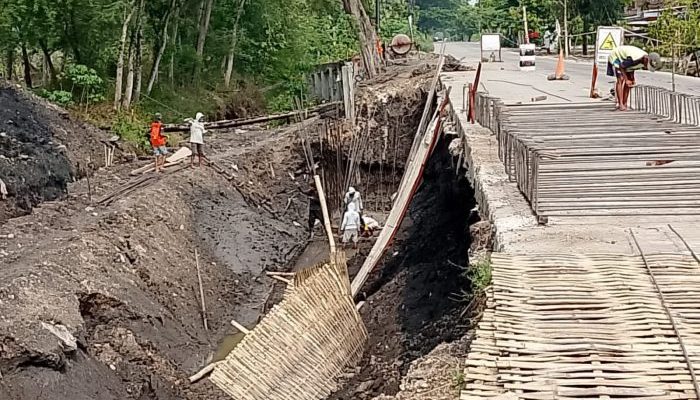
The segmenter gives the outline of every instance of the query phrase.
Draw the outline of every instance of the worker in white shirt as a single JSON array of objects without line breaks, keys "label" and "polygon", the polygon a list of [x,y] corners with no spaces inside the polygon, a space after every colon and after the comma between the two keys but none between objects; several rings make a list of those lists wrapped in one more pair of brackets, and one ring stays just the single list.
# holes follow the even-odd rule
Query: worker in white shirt
[{"label": "worker in white shirt", "polygon": [[361,195],[354,187],[349,187],[348,191],[345,195],[344,202],[346,210],[349,204],[353,204],[355,206],[355,210],[360,213],[363,211],[363,206],[362,202]]},{"label": "worker in white shirt", "polygon": [[[349,187],[348,191],[345,195],[344,200],[345,209],[347,210],[350,204],[354,205],[355,209],[360,216],[360,220],[362,223],[363,209],[363,205],[361,196],[360,192],[353,187]],[[364,229],[364,224],[363,222],[361,228]]]},{"label": "worker in white shirt", "polygon": [[194,120],[188,118],[187,121],[190,122],[190,135],[189,142],[191,145],[192,154],[191,159],[191,166],[194,167],[194,161],[196,155],[198,158],[198,166],[201,167],[202,159],[207,158],[204,156],[203,149],[204,144],[203,137],[205,130],[203,121],[204,113],[198,112]]},{"label": "worker in white shirt", "polygon": [[359,233],[362,225],[359,213],[355,211],[355,207],[353,203],[347,205],[347,210],[344,214],[340,229],[342,236],[342,242],[344,246],[351,241],[353,242],[353,248],[357,250],[357,244],[359,240]]}]

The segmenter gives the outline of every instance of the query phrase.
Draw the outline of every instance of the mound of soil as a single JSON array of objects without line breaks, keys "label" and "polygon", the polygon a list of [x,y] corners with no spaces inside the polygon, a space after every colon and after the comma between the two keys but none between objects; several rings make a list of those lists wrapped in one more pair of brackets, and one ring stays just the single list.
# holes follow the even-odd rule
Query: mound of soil
[{"label": "mound of soil", "polygon": [[63,197],[66,193],[68,184],[79,174],[78,164],[86,171],[95,167],[100,163],[103,151],[98,139],[103,138],[104,133],[85,124],[73,121],[67,112],[42,100],[31,94],[22,92],[14,87],[0,82],[0,177],[7,187],[8,199],[0,201],[0,222],[12,217],[30,212],[34,206],[45,200],[55,200]]}]

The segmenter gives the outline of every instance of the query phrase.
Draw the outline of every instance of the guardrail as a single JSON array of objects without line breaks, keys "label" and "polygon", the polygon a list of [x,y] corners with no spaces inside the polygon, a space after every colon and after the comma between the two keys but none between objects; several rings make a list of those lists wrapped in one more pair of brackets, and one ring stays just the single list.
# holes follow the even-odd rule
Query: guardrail
[{"label": "guardrail", "polygon": [[696,126],[700,126],[700,96],[674,92],[658,87],[643,85],[637,85],[632,92],[632,105],[635,110],[642,111],[678,123]]}]

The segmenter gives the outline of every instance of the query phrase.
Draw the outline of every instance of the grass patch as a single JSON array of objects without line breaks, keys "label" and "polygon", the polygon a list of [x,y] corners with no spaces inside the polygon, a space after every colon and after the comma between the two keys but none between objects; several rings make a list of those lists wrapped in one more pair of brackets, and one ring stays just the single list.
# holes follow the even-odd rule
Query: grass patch
[{"label": "grass patch", "polygon": [[470,303],[476,298],[482,295],[487,287],[491,286],[492,276],[492,266],[490,256],[490,254],[483,254],[469,264],[464,270],[463,274],[470,282],[469,290],[463,290],[461,295],[463,302]]},{"label": "grass patch", "polygon": [[460,391],[464,388],[466,381],[466,377],[464,373],[464,370],[462,366],[458,365],[455,369],[452,374],[452,388],[456,390]]},{"label": "grass patch", "polygon": [[470,263],[467,272],[467,276],[470,280],[471,284],[472,293],[482,292],[491,284],[492,278],[492,266],[490,256],[491,255],[487,254],[480,257],[475,261]]}]

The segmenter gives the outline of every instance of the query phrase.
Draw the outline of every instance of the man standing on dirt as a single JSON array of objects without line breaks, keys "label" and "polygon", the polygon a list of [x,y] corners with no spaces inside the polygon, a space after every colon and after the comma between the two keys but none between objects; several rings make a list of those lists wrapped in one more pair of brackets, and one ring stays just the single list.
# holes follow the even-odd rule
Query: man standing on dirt
[{"label": "man standing on dirt", "polygon": [[198,112],[194,120],[188,118],[188,122],[191,124],[190,129],[190,135],[189,142],[192,148],[191,167],[194,167],[194,162],[195,156],[198,156],[198,166],[201,167],[202,163],[202,159],[205,158],[203,151],[203,136],[205,132],[204,124],[202,120],[204,117],[204,113]]},{"label": "man standing on dirt", "polygon": [[153,153],[155,158],[155,172],[162,172],[165,161],[165,158],[168,153],[166,146],[167,139],[163,134],[163,126],[161,113],[156,113],[153,121],[150,126],[150,143],[153,149]]},{"label": "man standing on dirt", "polygon": [[308,220],[308,227],[310,234],[310,238],[313,238],[314,234],[314,228],[317,220],[321,221],[323,227],[323,220],[322,209],[320,199],[318,194],[314,185],[312,184],[308,190],[300,189],[304,194],[308,196],[309,205]]},{"label": "man standing on dirt", "polygon": [[616,109],[622,111],[626,111],[631,89],[635,84],[635,80],[634,71],[640,69],[655,71],[660,64],[660,56],[657,52],[649,54],[638,47],[626,45],[622,45],[614,49],[608,57],[607,72],[607,76],[616,76],[616,85],[615,89],[616,103]]},{"label": "man standing on dirt", "polygon": [[[348,191],[344,198],[345,209],[348,210],[350,204],[352,204],[360,216],[362,223],[363,205],[361,195],[354,187],[349,187]],[[361,225],[364,227],[364,224]]]},{"label": "man standing on dirt", "polygon": [[362,225],[360,215],[355,209],[354,204],[348,204],[347,210],[344,215],[340,229],[342,236],[342,242],[344,246],[352,240],[354,249],[357,249],[359,238],[359,232]]}]

